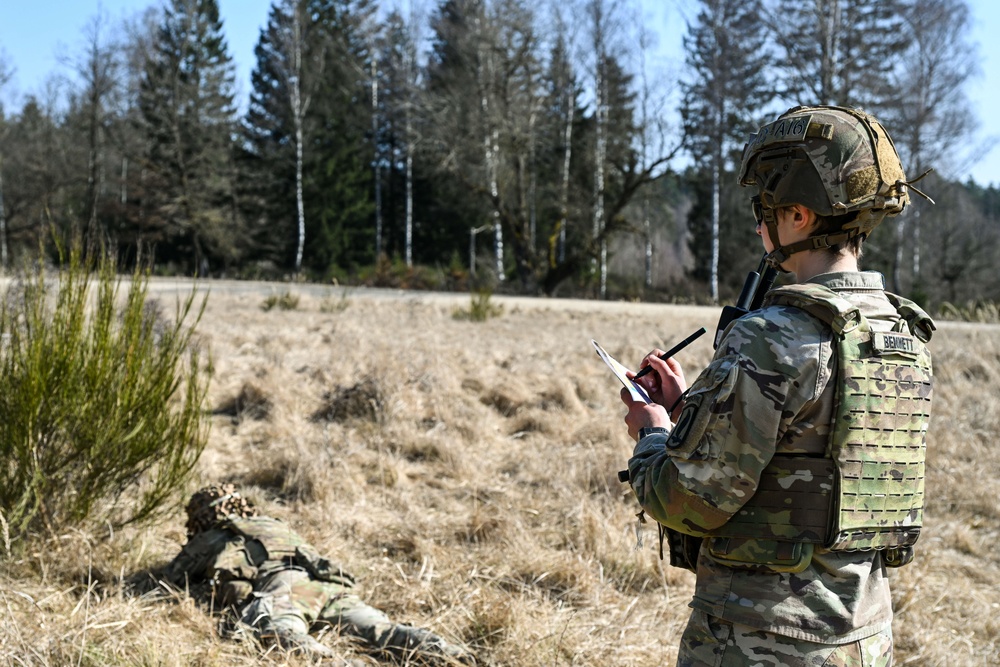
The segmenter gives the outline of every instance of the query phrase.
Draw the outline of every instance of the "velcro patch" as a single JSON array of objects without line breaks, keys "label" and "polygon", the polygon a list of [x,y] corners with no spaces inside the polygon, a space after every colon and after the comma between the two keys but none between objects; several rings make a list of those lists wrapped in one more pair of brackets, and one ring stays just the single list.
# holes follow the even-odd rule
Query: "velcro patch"
[{"label": "velcro patch", "polygon": [[751,136],[748,146],[749,151],[753,151],[763,148],[772,144],[794,142],[800,142],[804,140],[810,125],[811,115],[803,115],[777,120],[763,127],[756,133]]},{"label": "velcro patch", "polygon": [[905,334],[899,333],[873,332],[872,342],[874,351],[881,356],[889,354],[902,354],[907,356],[918,357],[920,352],[919,343],[915,337]]}]

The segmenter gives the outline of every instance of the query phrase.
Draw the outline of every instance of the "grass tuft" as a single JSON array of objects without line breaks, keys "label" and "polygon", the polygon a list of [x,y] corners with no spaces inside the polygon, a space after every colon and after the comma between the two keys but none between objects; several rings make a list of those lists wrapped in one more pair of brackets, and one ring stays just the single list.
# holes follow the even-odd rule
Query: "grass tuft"
[{"label": "grass tuft", "polygon": [[261,305],[261,309],[266,312],[270,311],[276,307],[284,311],[290,311],[298,309],[300,297],[288,291],[279,294],[272,294],[266,297]]}]

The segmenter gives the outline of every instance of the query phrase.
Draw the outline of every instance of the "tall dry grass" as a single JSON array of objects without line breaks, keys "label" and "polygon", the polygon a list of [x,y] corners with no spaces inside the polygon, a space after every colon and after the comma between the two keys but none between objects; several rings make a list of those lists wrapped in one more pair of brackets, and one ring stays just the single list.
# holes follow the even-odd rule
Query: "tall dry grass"
[{"label": "tall dry grass", "polygon": [[[198,332],[213,351],[212,433],[201,464],[201,481],[241,483],[266,511],[289,521],[319,548],[358,575],[363,596],[399,620],[433,628],[448,637],[472,644],[484,665],[538,667],[555,665],[633,667],[673,664],[694,577],[658,560],[655,528],[646,527],[641,548],[636,549],[634,500],[615,476],[630,454],[616,382],[588,344],[595,337],[615,357],[633,365],[651,346],[665,347],[702,325],[713,331],[718,311],[705,308],[501,299],[502,316],[477,323],[451,317],[469,298],[408,295],[396,301],[353,294],[329,309],[330,296],[303,293],[296,309],[262,311],[263,292],[214,290]],[[1000,327],[943,324],[934,342],[937,398],[929,442],[928,505],[916,563],[893,573],[898,665],[994,665],[1000,652],[1000,476],[995,443],[1000,435]],[[300,658],[270,654],[261,659],[251,642],[219,637],[219,619],[188,597],[154,589],[140,596],[122,583],[169,560],[184,542],[183,518],[178,510],[171,521],[144,530],[94,534],[68,533],[35,545],[20,558],[0,560],[0,663],[7,665],[195,665],[310,664]],[[680,355],[691,379],[711,355],[708,335]],[[348,656],[371,660],[345,639],[322,638]]]}]

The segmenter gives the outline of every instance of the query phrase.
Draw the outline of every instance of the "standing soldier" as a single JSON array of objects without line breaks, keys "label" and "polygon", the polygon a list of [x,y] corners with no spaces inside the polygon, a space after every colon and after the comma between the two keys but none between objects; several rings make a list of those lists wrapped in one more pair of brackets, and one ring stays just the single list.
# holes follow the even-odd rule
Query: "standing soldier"
[{"label": "standing soldier", "polygon": [[224,606],[236,610],[242,622],[253,627],[261,642],[322,657],[335,657],[334,652],[311,636],[310,631],[325,625],[361,639],[371,648],[386,651],[400,658],[412,658],[435,664],[473,664],[472,655],[464,648],[451,644],[427,630],[392,622],[383,612],[364,603],[354,591],[354,577],[318,554],[313,547],[281,521],[263,515],[230,484],[204,488],[193,495],[186,506],[188,542],[166,568],[163,579],[180,588],[190,581],[211,582],[217,600]]},{"label": "standing soldier", "polygon": [[629,464],[629,483],[644,510],[668,530],[672,563],[690,567],[697,575],[690,619],[681,639],[678,666],[883,666],[892,664],[892,609],[886,569],[910,562],[922,522],[925,440],[931,405],[931,359],[926,347],[935,325],[913,302],[885,292],[881,274],[858,270],[862,242],[885,217],[900,214],[908,200],[909,185],[887,132],[873,117],[853,108],[794,107],[752,135],[744,151],[738,182],[756,190],[751,202],[769,266],[795,275],[795,284],[770,291],[761,308],[735,321],[724,330],[713,361],[687,390],[680,364],[655,350],[641,363],[654,369],[642,380],[656,404],[636,403],[623,391],[629,434],[638,441]]}]

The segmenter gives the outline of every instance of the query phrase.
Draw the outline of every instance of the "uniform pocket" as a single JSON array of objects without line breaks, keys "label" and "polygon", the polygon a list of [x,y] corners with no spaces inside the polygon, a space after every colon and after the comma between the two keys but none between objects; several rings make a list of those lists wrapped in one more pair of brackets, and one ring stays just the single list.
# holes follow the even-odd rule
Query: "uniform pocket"
[{"label": "uniform pocket", "polygon": [[787,573],[796,573],[804,571],[810,564],[814,549],[813,544],[808,543],[761,539],[749,539],[730,537],[714,537],[708,539],[707,555],[714,561],[729,567]]},{"label": "uniform pocket", "polygon": [[732,625],[725,621],[709,615],[702,611],[695,609],[691,613],[686,627],[682,635],[677,663],[677,667],[703,667],[707,665],[714,667],[719,667],[722,663],[727,643],[733,631]]}]

